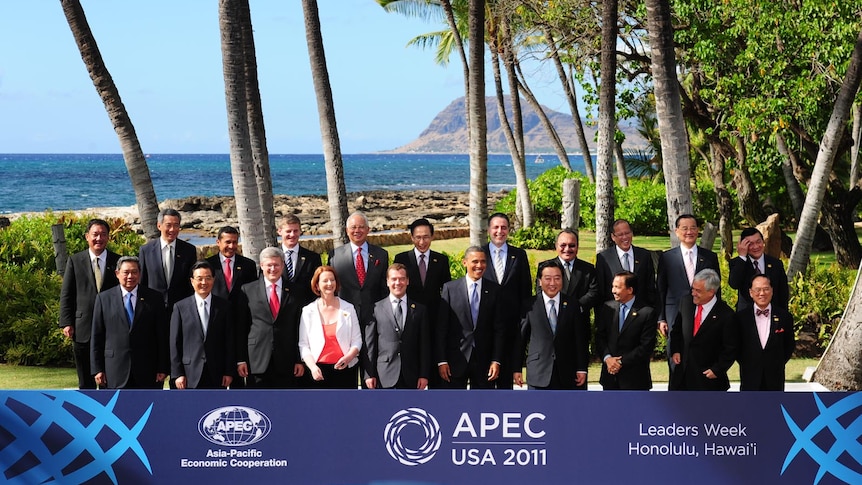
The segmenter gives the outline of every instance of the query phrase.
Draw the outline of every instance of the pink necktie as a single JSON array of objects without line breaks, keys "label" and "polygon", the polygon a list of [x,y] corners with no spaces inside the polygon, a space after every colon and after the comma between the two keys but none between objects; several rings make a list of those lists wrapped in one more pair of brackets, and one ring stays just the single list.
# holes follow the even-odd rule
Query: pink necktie
[{"label": "pink necktie", "polygon": [[232,274],[230,262],[230,258],[226,258],[224,265],[224,273],[226,285],[228,290],[230,291],[232,287]]},{"label": "pink necktie", "polygon": [[269,303],[273,319],[276,319],[278,315],[280,305],[277,293],[277,288],[274,283],[271,287],[271,293]]}]

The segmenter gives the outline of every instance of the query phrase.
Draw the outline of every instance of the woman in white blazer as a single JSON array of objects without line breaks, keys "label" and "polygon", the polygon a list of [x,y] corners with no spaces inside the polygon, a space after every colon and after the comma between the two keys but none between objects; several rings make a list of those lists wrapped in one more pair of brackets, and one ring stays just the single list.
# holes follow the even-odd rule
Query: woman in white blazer
[{"label": "woman in white blazer", "polygon": [[358,357],[362,343],[360,326],[355,309],[352,304],[336,296],[339,286],[336,273],[331,266],[321,266],[316,269],[311,281],[311,289],[319,297],[302,309],[299,330],[299,344],[300,356],[308,368],[306,384],[311,388],[356,389],[358,380]]}]

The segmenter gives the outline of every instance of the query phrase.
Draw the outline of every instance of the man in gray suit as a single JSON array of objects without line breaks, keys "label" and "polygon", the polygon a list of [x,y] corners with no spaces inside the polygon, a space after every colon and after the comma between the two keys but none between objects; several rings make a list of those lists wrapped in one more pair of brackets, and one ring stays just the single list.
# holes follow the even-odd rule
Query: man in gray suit
[{"label": "man in gray suit", "polygon": [[431,336],[426,307],[407,296],[408,280],[407,269],[403,264],[395,263],[387,269],[387,285],[390,291],[389,297],[376,302],[372,318],[366,327],[364,337],[367,348],[367,365],[364,370],[366,384],[368,388],[425,389],[428,385],[431,368]]},{"label": "man in gray suit", "polygon": [[260,252],[260,265],[262,272],[260,280],[243,285],[236,336],[237,368],[238,377],[246,378],[246,387],[267,388],[293,388],[298,386],[298,378],[304,374],[304,368],[298,351],[298,332],[301,306],[282,279],[284,267],[284,254],[279,248],[267,247]]},{"label": "man in gray suit", "polygon": [[99,292],[107,290],[119,285],[115,274],[116,266],[120,256],[106,249],[110,236],[110,229],[108,223],[101,219],[91,219],[88,223],[85,236],[89,249],[73,254],[68,260],[64,274],[60,298],[60,314],[59,325],[65,337],[73,340],[75,361],[78,377],[78,385],[80,389],[95,389],[96,385],[90,368],[90,341],[94,302]]},{"label": "man in gray suit", "polygon": [[162,293],[166,310],[169,314],[176,302],[194,293],[189,279],[191,267],[197,261],[197,250],[195,246],[178,238],[181,227],[181,215],[177,210],[168,208],[160,211],[157,224],[161,234],[160,238],[152,240],[141,246],[139,253],[141,272],[140,280],[141,284]]},{"label": "man in gray suit", "polygon": [[579,308],[577,301],[568,297],[561,291],[563,286],[563,269],[556,260],[550,260],[540,264],[538,268],[540,291],[536,296],[531,309],[522,320],[515,358],[517,368],[512,375],[516,385],[523,385],[522,369],[526,361],[530,389],[572,390],[577,389],[585,389],[587,379],[589,331],[588,321]]},{"label": "man in gray suit", "polygon": [[482,278],[488,263],[482,247],[472,246],[466,250],[463,261],[467,275],[443,285],[442,295],[435,332],[435,357],[442,388],[467,389],[468,383],[471,389],[494,389],[494,381],[500,377],[500,367],[505,355],[505,321],[498,313],[500,287],[498,283]]},{"label": "man in gray suit", "polygon": [[236,370],[235,347],[233,328],[228,301],[213,294],[213,269],[207,261],[198,261],[192,268],[192,284],[196,294],[179,301],[175,306],[171,316],[170,337],[171,375],[176,378],[176,388],[181,389],[213,389],[226,388],[231,385]]},{"label": "man in gray suit", "polygon": [[168,342],[168,323],[161,294],[140,284],[140,265],[137,257],[124,256],[118,260],[116,273],[119,285],[100,293],[96,298],[94,305],[91,340],[91,366],[97,386],[115,389],[160,389],[170,369]]}]

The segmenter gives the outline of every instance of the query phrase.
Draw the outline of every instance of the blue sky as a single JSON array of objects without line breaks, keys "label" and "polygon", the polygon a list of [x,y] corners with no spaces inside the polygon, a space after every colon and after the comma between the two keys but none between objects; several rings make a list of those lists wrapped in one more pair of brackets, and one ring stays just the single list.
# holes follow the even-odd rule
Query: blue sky
[{"label": "blue sky", "polygon": [[[228,141],[216,0],[85,0],[81,2],[105,62],[116,83],[145,153],[227,153]],[[445,68],[433,62],[433,52],[405,46],[413,36],[439,29],[443,26],[384,12],[373,0],[319,0],[319,10],[343,153],[361,153],[395,148],[416,138],[438,112],[463,93],[462,70],[457,57]],[[87,73],[58,0],[18,0],[0,2],[0,153],[119,153],[119,144],[103,106]],[[317,108],[309,68],[301,6],[298,0],[251,0],[251,7],[268,144],[271,153],[321,153]],[[568,112],[557,81],[548,69],[526,63],[525,71],[535,77],[531,84],[540,102],[553,109]],[[490,67],[485,75],[491,80]]]}]

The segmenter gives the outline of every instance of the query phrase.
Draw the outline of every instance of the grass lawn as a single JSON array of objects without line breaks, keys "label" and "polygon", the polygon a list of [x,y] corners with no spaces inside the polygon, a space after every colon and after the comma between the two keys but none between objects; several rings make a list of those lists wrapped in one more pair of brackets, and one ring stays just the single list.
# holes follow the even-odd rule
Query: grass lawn
[{"label": "grass lawn", "polygon": [[[77,389],[77,375],[75,369],[27,366],[16,366],[4,364],[0,364],[0,380],[3,384],[1,389]],[[804,382],[801,377],[807,366],[814,367],[818,364],[818,359],[793,359],[787,364],[786,377],[787,382]],[[653,382],[668,382],[668,369],[665,361],[656,361],[651,364],[651,369]],[[589,378],[590,383],[598,383],[601,369],[599,362],[590,365]],[[735,364],[730,370],[729,375],[732,382],[738,380],[738,368]]]}]

